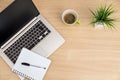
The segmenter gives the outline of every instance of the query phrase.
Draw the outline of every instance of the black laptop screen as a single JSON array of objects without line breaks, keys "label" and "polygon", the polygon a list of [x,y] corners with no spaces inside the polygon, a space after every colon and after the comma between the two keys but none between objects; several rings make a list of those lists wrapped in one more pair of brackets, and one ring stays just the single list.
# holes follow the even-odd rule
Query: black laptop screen
[{"label": "black laptop screen", "polygon": [[1,46],[8,40],[18,31],[24,26],[31,20],[36,16],[40,14],[39,13],[35,6],[34,5],[32,1],[33,0],[15,0],[15,1],[0,13],[0,46]]}]

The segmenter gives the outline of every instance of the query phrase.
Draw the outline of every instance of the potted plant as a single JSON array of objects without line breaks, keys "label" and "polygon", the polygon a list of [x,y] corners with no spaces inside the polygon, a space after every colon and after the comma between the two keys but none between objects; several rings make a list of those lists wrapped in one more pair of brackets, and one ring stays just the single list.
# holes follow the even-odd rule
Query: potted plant
[{"label": "potted plant", "polygon": [[91,21],[91,25],[92,23],[95,27],[96,28],[105,28],[105,27],[113,29],[114,27],[115,29],[114,24],[114,22],[117,20],[113,18],[110,18],[111,14],[113,14],[115,12],[112,7],[112,5],[110,5],[107,7],[106,5],[104,6],[99,7],[96,11],[94,11],[90,10],[93,16],[93,20]]}]

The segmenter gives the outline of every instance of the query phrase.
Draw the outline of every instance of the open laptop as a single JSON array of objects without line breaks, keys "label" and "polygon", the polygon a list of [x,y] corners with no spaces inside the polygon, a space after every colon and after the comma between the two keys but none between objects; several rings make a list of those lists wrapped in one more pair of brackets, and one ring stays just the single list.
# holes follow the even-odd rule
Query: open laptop
[{"label": "open laptop", "polygon": [[64,40],[58,32],[49,24],[39,12],[33,3],[32,0],[16,0],[12,3],[0,13],[0,49],[1,53],[0,53],[2,57],[11,68],[13,67],[19,55],[22,48],[24,47],[37,53],[41,55],[42,56],[47,57],[49,56],[58,48],[64,43]]}]

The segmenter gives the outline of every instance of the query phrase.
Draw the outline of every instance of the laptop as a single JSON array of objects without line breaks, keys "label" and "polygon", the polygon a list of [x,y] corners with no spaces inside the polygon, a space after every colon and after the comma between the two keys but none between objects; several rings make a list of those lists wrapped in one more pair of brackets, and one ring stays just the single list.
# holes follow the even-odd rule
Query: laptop
[{"label": "laptop", "polygon": [[49,23],[39,12],[32,1],[33,0],[16,0],[12,3],[0,13],[0,54],[1,56],[10,67],[11,68],[13,67],[23,47],[28,49],[36,53],[37,53],[42,56],[47,57],[48,57],[57,49],[63,44],[65,40],[63,38]]}]

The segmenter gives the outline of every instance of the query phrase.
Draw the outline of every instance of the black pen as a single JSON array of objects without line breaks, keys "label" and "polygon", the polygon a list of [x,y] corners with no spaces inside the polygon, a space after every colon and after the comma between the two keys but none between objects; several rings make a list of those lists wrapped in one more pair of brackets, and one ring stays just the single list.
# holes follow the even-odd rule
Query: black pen
[{"label": "black pen", "polygon": [[34,65],[24,62],[20,63],[25,66],[30,66],[39,68],[46,69],[46,67],[42,67]]}]

